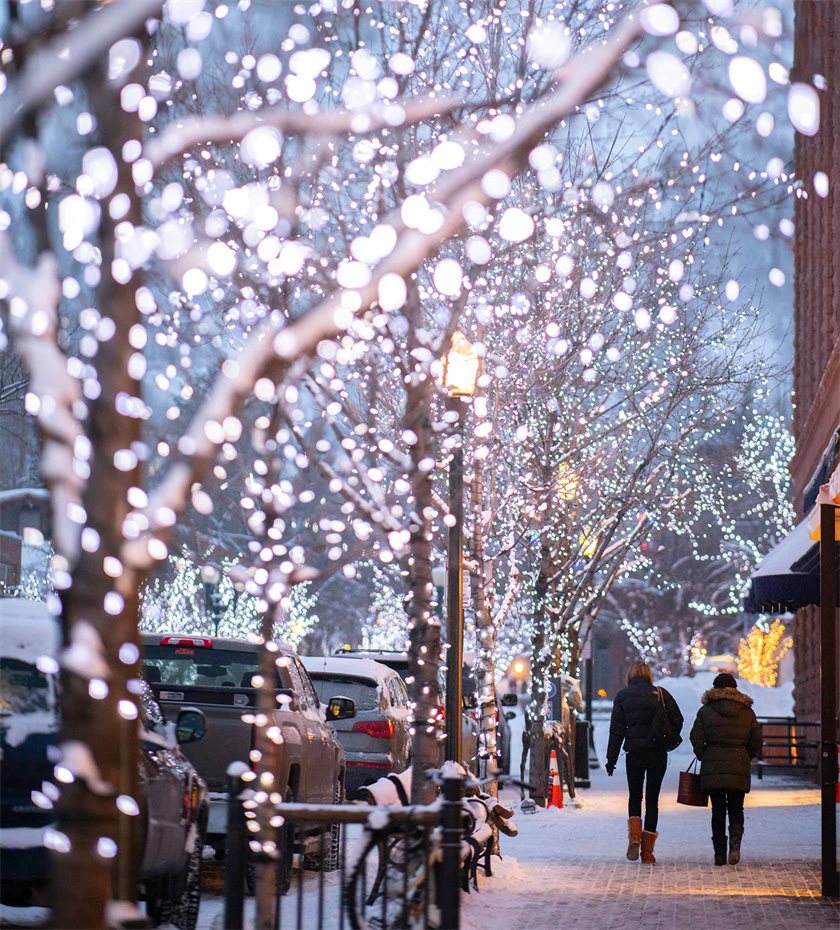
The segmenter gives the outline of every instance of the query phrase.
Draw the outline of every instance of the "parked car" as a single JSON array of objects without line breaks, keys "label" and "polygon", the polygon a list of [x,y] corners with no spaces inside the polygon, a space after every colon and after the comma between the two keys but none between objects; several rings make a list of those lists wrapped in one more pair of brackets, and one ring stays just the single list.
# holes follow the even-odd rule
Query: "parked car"
[{"label": "parked car", "polygon": [[[336,651],[336,656],[356,657],[372,659],[396,671],[404,681],[409,676],[409,658],[407,652],[401,651],[373,650],[351,649],[343,648]],[[462,742],[464,758],[471,768],[475,767],[478,750],[478,726],[475,720],[468,713],[469,708],[465,707],[462,716]],[[446,692],[446,675],[441,669],[438,676],[439,693],[442,704],[445,708]]]},{"label": "parked car", "polygon": [[[497,691],[495,699],[496,751],[498,770],[506,775],[510,772],[511,750],[511,729],[508,721],[515,717],[514,713],[505,710],[502,700]],[[462,680],[465,706],[469,708],[470,715],[476,722],[480,731],[480,718],[478,707],[477,685],[473,671],[465,668]]]},{"label": "parked car", "polygon": [[352,698],[356,707],[356,718],[338,721],[333,724],[346,755],[346,789],[352,798],[360,788],[391,772],[402,772],[408,765],[411,745],[408,695],[404,682],[397,672],[378,662],[358,657],[305,657],[300,657],[323,704],[328,702],[330,695],[336,694]]},{"label": "parked car", "polygon": [[[250,761],[256,735],[253,719],[258,697],[252,678],[259,673],[260,647],[246,640],[145,633],[141,638],[141,660],[144,674],[167,715],[191,704],[201,709],[208,719],[209,738],[186,749],[187,755],[209,786],[209,813],[207,840],[221,858],[227,821],[226,770],[232,761]],[[295,650],[281,644],[276,654],[276,695],[280,700],[273,719],[283,738],[278,747],[277,791],[288,801],[311,803],[341,802],[345,796],[345,756],[332,725],[328,723],[313,685]],[[323,864],[317,859],[318,833],[308,836],[305,850],[308,867],[337,868],[340,844],[338,824],[321,828],[331,833]],[[354,718],[355,705],[349,700],[329,703],[339,709],[333,720]]]},{"label": "parked car", "polygon": [[[49,758],[57,739],[57,684],[51,669],[60,650],[59,624],[43,604],[22,599],[1,599],[0,608],[0,834],[0,899],[10,906],[48,905],[46,894],[49,877],[49,862],[42,835],[55,819],[46,785],[52,783],[54,762]],[[207,814],[207,790],[204,782],[180,750],[180,745],[202,739],[206,726],[204,715],[196,708],[183,707],[175,724],[167,723],[149,688],[144,687],[139,697],[140,747],[138,757],[142,829],[137,836],[142,843],[140,875],[141,891],[156,922],[168,921],[185,930],[196,927],[201,892],[200,868]]]}]

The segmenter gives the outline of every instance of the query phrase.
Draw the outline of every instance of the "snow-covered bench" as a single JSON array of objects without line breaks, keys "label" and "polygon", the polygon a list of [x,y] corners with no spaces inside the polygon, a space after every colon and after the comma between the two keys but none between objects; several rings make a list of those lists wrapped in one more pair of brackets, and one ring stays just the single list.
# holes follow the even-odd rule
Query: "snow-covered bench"
[{"label": "snow-covered bench", "polygon": [[[486,876],[492,876],[491,857],[496,846],[496,833],[492,821],[492,812],[498,802],[488,796],[464,797],[462,804],[463,808],[462,871],[461,880],[463,890],[470,891],[470,884],[477,889],[478,885],[477,875],[479,866],[483,868]],[[404,806],[410,804],[411,788],[411,770],[398,774],[392,773],[361,789],[359,795],[361,799],[373,805],[385,807]],[[455,771],[444,769],[444,774],[466,774],[458,766]]]}]

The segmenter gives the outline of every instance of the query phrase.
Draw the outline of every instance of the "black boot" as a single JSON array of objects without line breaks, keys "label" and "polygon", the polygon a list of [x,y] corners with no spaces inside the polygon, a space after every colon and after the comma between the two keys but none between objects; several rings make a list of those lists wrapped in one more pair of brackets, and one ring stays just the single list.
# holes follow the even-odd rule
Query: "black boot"
[{"label": "black boot", "polygon": [[714,850],[714,864],[717,866],[722,866],[726,864],[727,860],[727,838],[725,834],[721,836],[713,836],[712,838]]},{"label": "black boot", "polygon": [[741,843],[744,831],[744,825],[734,825],[730,824],[729,851],[728,861],[730,865],[736,865],[740,860],[740,855]]}]

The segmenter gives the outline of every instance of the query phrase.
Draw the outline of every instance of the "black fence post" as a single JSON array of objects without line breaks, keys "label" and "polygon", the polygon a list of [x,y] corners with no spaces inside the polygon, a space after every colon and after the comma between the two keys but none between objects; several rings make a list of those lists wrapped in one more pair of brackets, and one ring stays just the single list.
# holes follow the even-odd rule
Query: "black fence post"
[{"label": "black fence post", "polygon": [[440,816],[440,824],[442,831],[442,859],[438,892],[438,904],[440,909],[442,930],[460,930],[460,883],[462,828],[462,803],[464,788],[463,777],[450,777],[443,780],[442,800]]},{"label": "black fence post", "polygon": [[227,830],[225,840],[224,918],[224,927],[228,930],[242,930],[244,911],[244,888],[247,853],[246,840],[246,819],[241,797],[244,787],[242,775],[249,770],[244,762],[232,762],[228,768]]}]

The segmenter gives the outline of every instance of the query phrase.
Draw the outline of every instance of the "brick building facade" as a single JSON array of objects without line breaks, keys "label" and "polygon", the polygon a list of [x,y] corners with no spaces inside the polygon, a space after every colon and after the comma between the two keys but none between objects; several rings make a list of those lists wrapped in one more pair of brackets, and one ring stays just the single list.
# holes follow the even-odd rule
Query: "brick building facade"
[{"label": "brick building facade", "polygon": [[[794,170],[802,185],[795,203],[794,306],[794,409],[793,428],[797,451],[791,465],[795,505],[801,518],[811,505],[815,474],[821,469],[831,471],[840,455],[838,432],[840,425],[840,50],[840,3],[817,0],[796,0],[795,58],[791,80],[817,87],[821,110],[819,131],[812,138],[796,133]],[[795,620],[795,711],[802,720],[819,718],[819,624],[818,607],[800,609]],[[830,179],[827,197],[816,194],[814,179],[820,171]]]}]

